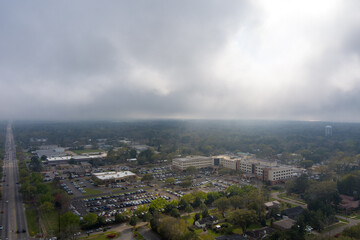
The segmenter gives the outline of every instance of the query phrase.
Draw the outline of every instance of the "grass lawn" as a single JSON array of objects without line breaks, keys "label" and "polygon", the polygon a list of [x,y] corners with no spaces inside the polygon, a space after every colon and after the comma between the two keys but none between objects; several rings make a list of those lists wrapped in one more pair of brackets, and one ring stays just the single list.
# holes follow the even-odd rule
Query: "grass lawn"
[{"label": "grass lawn", "polygon": [[180,218],[183,219],[187,222],[188,225],[192,225],[194,221],[194,217],[196,213],[192,213],[189,215],[185,215]]},{"label": "grass lawn", "polygon": [[243,234],[243,232],[241,228],[234,228],[233,231],[234,234],[239,234],[239,235]]},{"label": "grass lawn", "polygon": [[103,193],[103,191],[96,189],[85,188],[83,189],[87,192],[82,194],[86,196],[88,195],[101,194]]},{"label": "grass lawn", "polygon": [[205,240],[212,240],[221,235],[222,235],[221,233],[217,233],[210,229],[209,229],[206,234],[200,234],[198,235],[200,239]]},{"label": "grass lawn", "polygon": [[250,231],[262,228],[263,226],[260,224],[252,224],[245,230]]},{"label": "grass lawn", "polygon": [[325,228],[322,232],[321,230],[321,233],[325,233],[330,231],[341,226],[347,225],[348,224],[344,222],[341,222],[337,223]]},{"label": "grass lawn", "polygon": [[133,235],[134,233],[135,238],[138,240],[144,240],[145,239],[139,232],[134,230]]},{"label": "grass lawn", "polygon": [[43,223],[45,227],[47,232],[49,233],[53,233],[58,231],[58,212],[55,210],[54,210],[47,212],[43,212],[41,213],[42,223]]},{"label": "grass lawn", "polygon": [[37,213],[36,213],[35,209],[25,209],[26,219],[27,221],[29,234],[32,236],[37,235],[35,234],[39,233],[39,229]]},{"label": "grass lawn", "polygon": [[72,152],[76,153],[77,154],[89,153],[93,153],[102,152],[101,150],[97,149],[86,149],[82,150],[73,150]]},{"label": "grass lawn", "polygon": [[[80,238],[81,239],[97,240],[101,240],[116,239],[120,236],[120,233],[119,232],[111,231],[109,232],[96,234]],[[116,233],[116,237],[112,238],[107,238],[107,235],[111,234],[115,233]]]},{"label": "grass lawn", "polygon": [[297,203],[304,205],[307,204],[304,201],[298,198],[294,197],[290,195],[287,195],[284,193],[280,194],[279,193],[278,197],[283,199],[286,200],[291,200]]}]

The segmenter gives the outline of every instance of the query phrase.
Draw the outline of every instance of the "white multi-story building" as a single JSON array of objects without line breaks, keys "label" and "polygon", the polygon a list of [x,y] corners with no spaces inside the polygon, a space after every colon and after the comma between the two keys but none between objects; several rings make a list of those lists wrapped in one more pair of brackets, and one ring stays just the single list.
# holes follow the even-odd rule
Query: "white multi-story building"
[{"label": "white multi-story building", "polygon": [[235,157],[227,155],[220,155],[222,156],[217,156],[213,158],[214,162],[219,161],[219,165],[222,165],[223,167],[235,170],[240,171],[246,174],[250,174],[255,177],[261,180],[265,181],[269,181],[272,183],[283,181],[287,179],[292,178],[294,175],[293,167],[284,165],[280,166],[276,162],[272,162],[260,159],[257,159],[253,156],[239,157]]},{"label": "white multi-story building", "polygon": [[209,157],[201,156],[188,156],[184,158],[177,158],[173,159],[172,164],[172,166],[181,170],[186,170],[188,167],[193,166],[197,168],[197,169],[202,168],[213,167],[214,163],[214,162],[213,158]]},{"label": "white multi-story building", "polygon": [[277,166],[275,167],[267,168],[263,168],[264,173],[263,176],[263,180],[265,181],[269,181],[272,182],[270,183],[283,181],[291,178],[294,176],[294,172],[293,167],[289,166]]}]

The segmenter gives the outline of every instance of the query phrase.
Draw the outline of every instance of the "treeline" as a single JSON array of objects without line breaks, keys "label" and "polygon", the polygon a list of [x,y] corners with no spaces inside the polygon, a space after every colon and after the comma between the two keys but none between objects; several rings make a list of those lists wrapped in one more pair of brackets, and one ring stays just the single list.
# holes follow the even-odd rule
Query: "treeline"
[{"label": "treeline", "polygon": [[206,155],[222,153],[229,151],[234,152],[239,151],[253,153],[261,157],[270,158],[279,153],[299,153],[305,158],[317,163],[327,159],[338,152],[345,152],[350,155],[360,154],[360,124],[350,123],[333,123],[333,137],[324,137],[324,127],[328,123],[320,122],[288,122],[266,121],[177,121],[173,121],[144,121],[122,122],[77,122],[73,123],[35,122],[31,123],[25,122],[16,122],[14,130],[17,141],[25,148],[36,143],[29,142],[31,138],[46,138],[48,144],[58,144],[62,146],[78,146],[95,143],[97,139],[107,139],[106,143],[115,146],[123,146],[118,140],[125,138],[152,146],[155,150],[169,154],[174,153],[186,155],[191,154],[201,154]]}]

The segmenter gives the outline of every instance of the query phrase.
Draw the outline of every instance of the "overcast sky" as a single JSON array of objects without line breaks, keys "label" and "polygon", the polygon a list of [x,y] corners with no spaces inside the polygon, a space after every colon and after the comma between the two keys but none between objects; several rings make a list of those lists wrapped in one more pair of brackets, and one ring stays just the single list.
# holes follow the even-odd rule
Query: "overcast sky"
[{"label": "overcast sky", "polygon": [[202,0],[165,0],[93,1],[89,0],[63,1],[0,1],[0,119],[44,119],[55,120],[151,118],[260,119],[346,121],[360,121],[360,0],[354,0],[262,0],[256,1]]}]

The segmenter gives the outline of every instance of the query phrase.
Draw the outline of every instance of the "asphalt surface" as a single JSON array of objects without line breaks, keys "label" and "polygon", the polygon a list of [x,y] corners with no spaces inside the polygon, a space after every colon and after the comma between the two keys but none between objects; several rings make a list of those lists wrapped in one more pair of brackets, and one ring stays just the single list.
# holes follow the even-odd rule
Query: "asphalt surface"
[{"label": "asphalt surface", "polygon": [[0,219],[0,224],[3,228],[1,231],[1,239],[28,239],[26,221],[23,203],[22,202],[22,198],[19,192],[20,185],[16,183],[19,183],[18,169],[14,139],[11,124],[8,124],[7,128],[5,148],[4,170],[3,183],[3,195],[1,203],[1,209],[2,213]]}]

